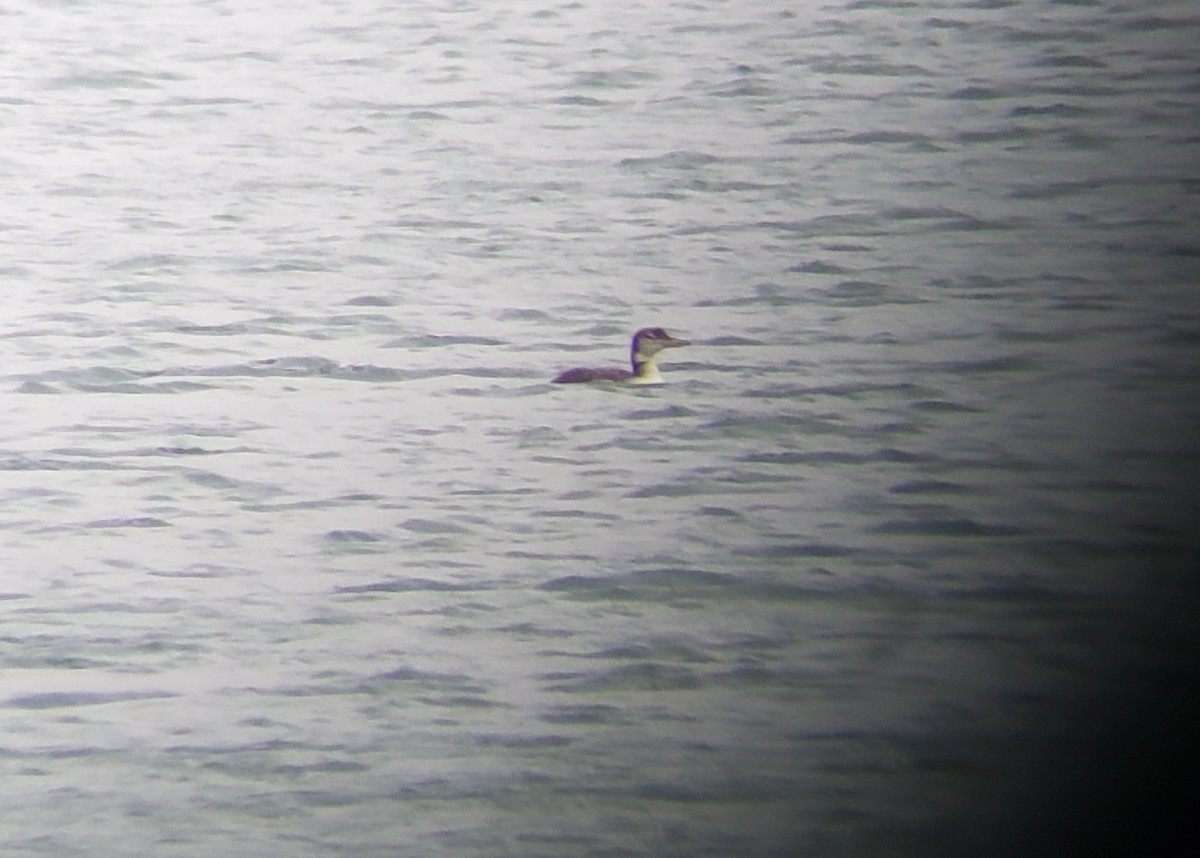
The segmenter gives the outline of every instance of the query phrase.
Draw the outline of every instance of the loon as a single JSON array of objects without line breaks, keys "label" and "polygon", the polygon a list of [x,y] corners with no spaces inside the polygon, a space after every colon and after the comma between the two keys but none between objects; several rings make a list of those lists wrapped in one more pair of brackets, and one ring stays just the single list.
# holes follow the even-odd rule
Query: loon
[{"label": "loon", "polygon": [[662,328],[642,328],[633,335],[630,352],[632,371],[614,368],[575,368],[564,371],[553,379],[553,383],[575,383],[595,381],[615,381],[643,385],[664,383],[657,365],[659,353],[665,349],[690,345],[688,340],[674,338]]}]

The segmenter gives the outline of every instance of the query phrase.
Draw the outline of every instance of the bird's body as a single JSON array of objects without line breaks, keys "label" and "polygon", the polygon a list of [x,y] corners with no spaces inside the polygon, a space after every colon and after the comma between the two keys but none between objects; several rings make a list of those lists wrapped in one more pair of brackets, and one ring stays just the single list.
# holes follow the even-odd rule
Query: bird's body
[{"label": "bird's body", "polygon": [[618,368],[593,368],[577,367],[563,372],[553,379],[553,383],[577,383],[597,381],[629,382],[635,377],[632,371]]},{"label": "bird's body", "polygon": [[582,367],[566,370],[553,379],[553,383],[576,383],[604,381],[638,385],[661,384],[663,379],[657,365],[658,356],[664,349],[688,345],[690,341],[674,338],[662,328],[643,328],[636,332],[632,339],[630,353],[631,369]]}]

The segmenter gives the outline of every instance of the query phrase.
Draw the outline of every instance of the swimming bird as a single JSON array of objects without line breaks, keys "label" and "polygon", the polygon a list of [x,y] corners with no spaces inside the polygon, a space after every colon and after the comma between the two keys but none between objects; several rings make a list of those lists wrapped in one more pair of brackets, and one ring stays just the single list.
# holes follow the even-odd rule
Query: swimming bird
[{"label": "swimming bird", "polygon": [[630,352],[632,371],[618,368],[588,368],[582,367],[566,370],[553,379],[553,383],[575,383],[597,381],[614,381],[642,385],[664,383],[657,364],[660,353],[665,349],[690,345],[689,341],[672,337],[663,328],[641,328],[633,335]]}]

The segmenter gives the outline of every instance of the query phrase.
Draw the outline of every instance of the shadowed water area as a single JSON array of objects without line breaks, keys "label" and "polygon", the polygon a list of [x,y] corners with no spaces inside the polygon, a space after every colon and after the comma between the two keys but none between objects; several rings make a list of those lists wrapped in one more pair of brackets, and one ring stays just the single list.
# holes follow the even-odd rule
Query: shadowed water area
[{"label": "shadowed water area", "polygon": [[[0,851],[6,856],[520,856],[851,856],[1169,854],[1195,804],[1197,479],[1200,475],[1199,11],[1189,2],[516,2],[21,2],[0,8],[0,404]],[[625,366],[632,330],[657,325],[693,343],[664,357],[662,387],[549,384],[567,366]]]}]

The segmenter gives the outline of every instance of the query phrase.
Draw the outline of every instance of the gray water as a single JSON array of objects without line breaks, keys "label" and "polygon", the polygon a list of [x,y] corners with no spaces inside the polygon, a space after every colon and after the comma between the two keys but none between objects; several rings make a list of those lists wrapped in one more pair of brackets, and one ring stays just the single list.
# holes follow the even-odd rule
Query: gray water
[{"label": "gray water", "polygon": [[[0,850],[6,856],[713,856],[1060,855],[1072,843],[1139,845],[1169,830],[1178,796],[1157,765],[1186,757],[1195,595],[1200,364],[1197,10],[1192,2],[575,2],[15,2],[0,9],[0,404]],[[547,384],[566,366],[621,364],[633,328],[659,324],[695,343],[664,361],[665,387],[625,389]]]}]

